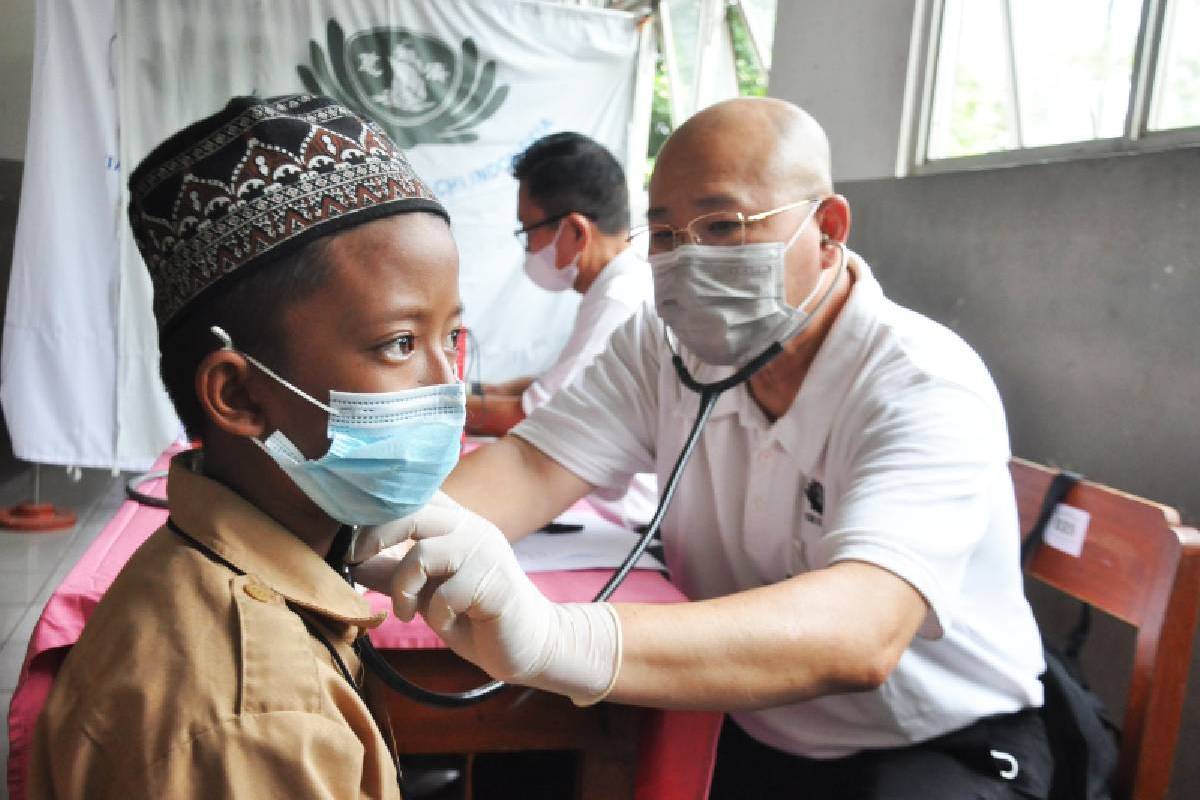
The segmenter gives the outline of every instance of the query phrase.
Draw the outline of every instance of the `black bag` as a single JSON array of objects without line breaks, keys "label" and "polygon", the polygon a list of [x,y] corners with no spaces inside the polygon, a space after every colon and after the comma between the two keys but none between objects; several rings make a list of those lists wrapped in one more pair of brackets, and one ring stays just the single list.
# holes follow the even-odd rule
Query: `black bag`
[{"label": "black bag", "polygon": [[[1049,798],[1053,800],[1111,800],[1113,779],[1119,758],[1118,742],[1119,729],[1111,720],[1100,698],[1091,691],[1083,680],[1078,659],[1090,627],[1090,606],[1084,603],[1076,626],[1068,636],[1066,646],[1060,651],[1042,638],[1047,669],[1041,678],[1046,692],[1042,714],[1055,765]],[[1080,480],[1080,476],[1064,471],[1055,476],[1046,492],[1037,522],[1021,547],[1022,564],[1026,563],[1043,538],[1044,531],[1055,509],[1070,489]]]}]

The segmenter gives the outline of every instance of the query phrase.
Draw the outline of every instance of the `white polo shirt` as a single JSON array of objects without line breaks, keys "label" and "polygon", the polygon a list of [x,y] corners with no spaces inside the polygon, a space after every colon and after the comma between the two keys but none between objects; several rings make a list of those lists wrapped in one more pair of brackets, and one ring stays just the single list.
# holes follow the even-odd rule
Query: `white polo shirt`
[{"label": "white polo shirt", "polygon": [[[1042,704],[1040,638],[1022,589],[1016,509],[1010,476],[1007,428],[999,395],[983,363],[967,344],[944,327],[887,299],[865,263],[851,256],[852,290],[788,412],[771,425],[742,384],[720,398],[682,478],[662,531],[671,578],[691,599],[706,599],[760,586],[846,560],[868,561],[901,576],[925,597],[931,612],[896,668],[877,691],[837,695],[733,716],[751,735],[778,749],[816,758],[840,757],[864,748],[898,747],[931,738],[988,716]],[[664,482],[695,419],[699,397],[681,386],[670,361],[661,323],[649,305],[613,334],[609,348],[577,380],[512,431],[585,480],[597,486],[620,486],[633,473],[654,468]],[[684,355],[692,374],[705,383],[731,374]]]},{"label": "white polo shirt", "polygon": [[[521,404],[526,415],[547,402],[553,395],[579,375],[606,346],[613,331],[653,298],[653,282],[648,263],[636,255],[633,248],[626,248],[608,263],[582,296],[570,335],[554,364],[534,380],[522,395]],[[657,482],[654,474],[642,473],[632,477],[625,486],[609,490],[601,489],[589,496],[587,501],[599,512],[613,521],[630,527],[648,522],[657,506]]]}]

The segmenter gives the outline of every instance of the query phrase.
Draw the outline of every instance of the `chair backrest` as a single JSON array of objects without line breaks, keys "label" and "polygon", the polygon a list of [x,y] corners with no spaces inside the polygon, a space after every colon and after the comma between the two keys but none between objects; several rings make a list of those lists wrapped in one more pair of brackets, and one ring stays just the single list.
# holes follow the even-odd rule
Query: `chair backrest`
[{"label": "chair backrest", "polygon": [[[1173,764],[1200,601],[1200,532],[1182,525],[1174,509],[1085,480],[1071,490],[1064,502],[1091,514],[1083,549],[1079,558],[1042,543],[1027,565],[1028,574],[1137,628],[1134,661],[1122,729],[1120,760],[1116,780],[1117,797],[1144,800],[1165,797]],[[1023,533],[1028,532],[1036,521],[1046,489],[1056,470],[1016,458],[1010,463]]]}]

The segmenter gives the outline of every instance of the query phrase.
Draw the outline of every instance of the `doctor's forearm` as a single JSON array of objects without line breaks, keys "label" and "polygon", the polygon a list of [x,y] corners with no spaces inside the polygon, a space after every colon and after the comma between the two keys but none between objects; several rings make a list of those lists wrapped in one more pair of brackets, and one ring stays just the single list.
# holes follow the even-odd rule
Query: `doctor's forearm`
[{"label": "doctor's forearm", "polygon": [[444,492],[470,510],[484,517],[498,527],[510,541],[515,541],[545,524],[592,490],[592,486],[564,468],[527,442],[510,434],[465,456],[443,484]]},{"label": "doctor's forearm", "polygon": [[708,601],[668,605],[616,605],[623,629],[623,657],[617,681],[608,699],[615,702],[670,708],[740,710],[775,706],[828,694],[870,690],[886,680],[926,613],[923,599],[908,584],[872,565],[849,562],[776,584]]}]

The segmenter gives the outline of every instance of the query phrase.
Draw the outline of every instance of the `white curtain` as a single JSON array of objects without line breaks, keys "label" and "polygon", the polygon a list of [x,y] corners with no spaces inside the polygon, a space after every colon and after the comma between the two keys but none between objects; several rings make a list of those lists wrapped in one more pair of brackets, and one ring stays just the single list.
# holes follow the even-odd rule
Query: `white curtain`
[{"label": "white curtain", "polygon": [[31,106],[18,220],[0,358],[0,400],[15,454],[26,461],[93,467],[143,467],[145,458],[125,462],[117,458],[116,348],[118,232],[125,224],[117,200],[122,179],[117,138],[118,124],[113,76],[114,0],[44,0],[37,5]]},{"label": "white curtain", "polygon": [[[43,0],[38,12],[71,9],[73,39],[39,47],[25,191],[45,193],[41,205],[23,202],[12,285],[25,295],[10,293],[1,397],[18,458],[42,462],[144,469],[179,430],[159,382],[150,284],[124,220],[125,176],[157,142],[189,122],[214,112],[233,94],[275,95],[315,89],[359,108],[387,127],[449,209],[461,257],[461,289],[475,342],[477,375],[484,380],[535,373],[553,360],[574,314],[577,295],[543,293],[522,277],[520,248],[514,238],[516,186],[508,172],[512,156],[533,140],[552,131],[575,130],[593,136],[624,160],[639,147],[632,135],[639,52],[637,18],[629,14],[524,0]],[[118,156],[122,173],[96,173],[92,151],[81,152],[80,139],[99,152]],[[42,145],[43,131],[55,132],[75,160],[65,169],[52,142]],[[46,75],[42,61],[58,65],[76,57],[71,76]],[[107,57],[115,1],[115,96]],[[101,134],[112,136],[119,119],[119,143],[100,147]],[[14,303],[32,303],[36,311],[14,314]],[[640,181],[641,157],[625,164]],[[41,162],[33,158],[39,145],[51,150]],[[38,75],[52,92],[38,96]],[[95,85],[77,87],[83,74]],[[34,129],[52,111],[58,116]]]}]

